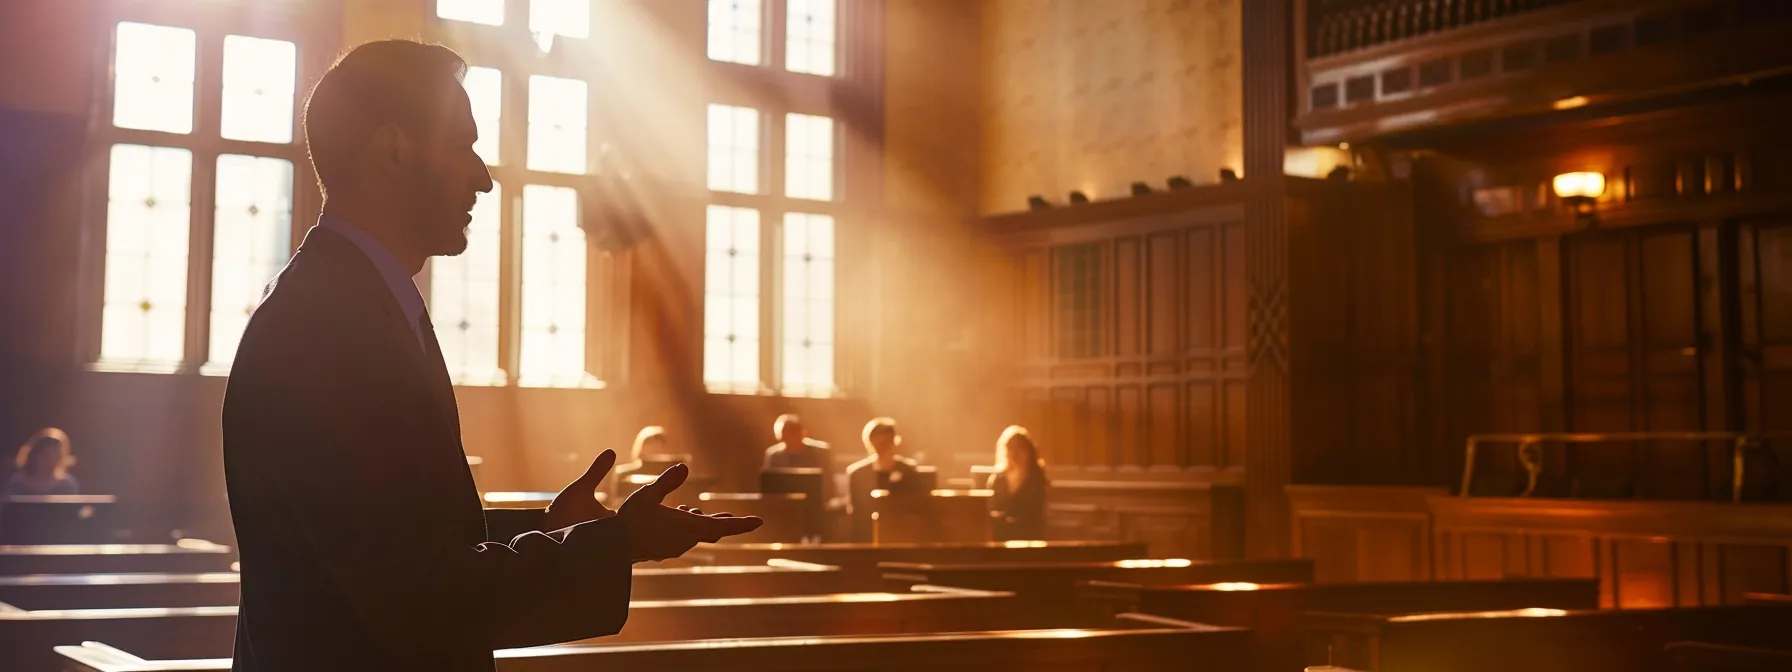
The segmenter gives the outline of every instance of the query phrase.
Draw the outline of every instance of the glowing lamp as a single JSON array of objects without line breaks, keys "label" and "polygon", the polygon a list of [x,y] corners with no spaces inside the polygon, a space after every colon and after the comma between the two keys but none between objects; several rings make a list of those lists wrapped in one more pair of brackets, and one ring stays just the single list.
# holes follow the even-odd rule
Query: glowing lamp
[{"label": "glowing lamp", "polygon": [[1594,203],[1605,193],[1606,183],[1605,177],[1601,172],[1565,172],[1554,177],[1552,186],[1556,196],[1571,207],[1575,213],[1583,215],[1591,214]]}]

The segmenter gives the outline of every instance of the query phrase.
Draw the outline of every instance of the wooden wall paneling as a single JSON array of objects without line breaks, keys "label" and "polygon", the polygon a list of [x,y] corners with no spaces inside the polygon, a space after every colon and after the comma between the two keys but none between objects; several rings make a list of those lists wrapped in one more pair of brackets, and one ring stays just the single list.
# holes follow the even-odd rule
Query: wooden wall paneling
[{"label": "wooden wall paneling", "polygon": [[1704,598],[1700,579],[1703,572],[1700,549],[1703,544],[1682,541],[1673,543],[1673,587],[1675,599],[1674,606],[1695,606],[1703,604]]},{"label": "wooden wall paneling", "polygon": [[[1701,502],[1558,500],[1433,497],[1427,500],[1437,541],[1438,579],[1489,576],[1502,567],[1508,572],[1557,577],[1596,576],[1600,581],[1604,604],[1624,608],[1737,603],[1747,591],[1782,591],[1792,585],[1792,524],[1780,505]],[[1515,542],[1527,545],[1524,562],[1513,563]]]},{"label": "wooden wall paneling", "polygon": [[[1641,293],[1637,301],[1644,329],[1634,341],[1642,346],[1640,380],[1641,406],[1648,431],[1696,431],[1703,428],[1701,407],[1698,250],[1695,230],[1679,228],[1642,233],[1637,274]],[[1714,476],[1701,455],[1702,447],[1694,442],[1655,442],[1639,452],[1638,490],[1650,498],[1697,499],[1704,495]]]},{"label": "wooden wall paneling", "polygon": [[1290,327],[1289,204],[1285,191],[1284,158],[1290,139],[1290,4],[1286,2],[1249,2],[1241,4],[1244,150],[1244,176],[1250,191],[1244,206],[1245,255],[1244,276],[1248,288],[1249,320],[1247,404],[1248,441],[1246,515],[1250,556],[1278,558],[1287,554],[1288,512],[1282,489],[1291,482],[1295,436],[1294,391],[1290,376],[1290,345],[1297,336]]},{"label": "wooden wall paneling", "polygon": [[1291,514],[1291,552],[1294,556],[1314,558],[1317,582],[1430,580],[1434,576],[1433,536],[1427,504],[1428,497],[1448,495],[1445,488],[1421,487],[1291,485],[1286,488]]},{"label": "wooden wall paneling", "polygon": [[1156,384],[1147,387],[1147,450],[1142,452],[1143,461],[1136,464],[1153,468],[1179,468],[1185,464],[1182,438],[1180,434],[1180,419],[1183,410],[1180,401],[1180,386],[1169,384]]},{"label": "wooden wall paneling", "polygon": [[1612,571],[1617,584],[1614,600],[1619,608],[1650,608],[1674,606],[1677,602],[1675,594],[1679,579],[1675,569],[1674,542],[1647,538],[1614,538],[1611,544]]},{"label": "wooden wall paneling", "polygon": [[1792,549],[1785,545],[1741,544],[1716,544],[1721,586],[1718,596],[1724,603],[1734,603],[1742,601],[1743,595],[1748,592],[1787,593],[1792,580],[1788,576],[1788,554]]},{"label": "wooden wall paneling", "polygon": [[1031,249],[1022,252],[1019,263],[1021,281],[1017,288],[1021,296],[1017,297],[1022,313],[1023,351],[1026,359],[1036,360],[1051,356],[1051,325],[1048,309],[1052,281],[1048,271],[1048,251],[1041,249]]},{"label": "wooden wall paneling", "polygon": [[1221,449],[1224,439],[1221,435],[1220,406],[1221,400],[1217,392],[1220,380],[1214,378],[1189,382],[1184,388],[1185,412],[1183,417],[1185,452],[1185,466],[1218,466],[1216,455]]},{"label": "wooden wall paneling", "polygon": [[1118,459],[1114,442],[1115,418],[1113,411],[1113,389],[1109,386],[1092,386],[1087,389],[1087,446],[1083,453],[1084,457],[1081,463],[1085,465],[1110,467],[1116,464]]},{"label": "wooden wall paneling", "polygon": [[1179,287],[1183,284],[1181,276],[1182,256],[1181,244],[1182,238],[1181,232],[1165,232],[1147,237],[1146,292],[1148,304],[1145,353],[1154,356],[1170,355],[1182,351],[1181,337],[1183,312]]},{"label": "wooden wall paneling", "polygon": [[1118,426],[1115,434],[1118,451],[1117,466],[1130,466],[1143,464],[1146,450],[1144,424],[1146,412],[1142,389],[1137,385],[1121,385],[1116,388],[1116,403]]},{"label": "wooden wall paneling", "polygon": [[1220,238],[1224,230],[1223,226],[1190,227],[1186,232],[1186,252],[1183,265],[1186,279],[1184,290],[1184,314],[1186,322],[1185,346],[1194,357],[1212,356],[1216,361],[1221,356],[1222,340],[1221,330],[1225,324],[1224,315],[1220,312],[1224,303],[1221,293],[1225,288],[1221,279],[1226,263]]},{"label": "wooden wall paneling", "polygon": [[1091,538],[1147,542],[1151,558],[1234,558],[1243,556],[1242,487],[1201,483],[1058,479],[1053,481],[1047,499],[1053,504],[1049,514],[1062,519],[1053,528],[1068,527],[1073,520],[1105,535]]},{"label": "wooden wall paneling", "polygon": [[[1629,288],[1634,266],[1626,239],[1613,233],[1579,236],[1570,242],[1570,263],[1568,271],[1570,394],[1571,429],[1575,431],[1628,431],[1638,426],[1633,401],[1632,336],[1635,310]],[[1599,497],[1629,496],[1633,481],[1632,447],[1622,444],[1600,444],[1574,448],[1568,455],[1570,494]]]},{"label": "wooden wall paneling", "polygon": [[1051,390],[1050,412],[1046,420],[1048,432],[1044,443],[1051,454],[1045,457],[1049,463],[1072,465],[1088,464],[1086,448],[1086,406],[1083,387],[1061,387]]},{"label": "wooden wall paneling", "polygon": [[1218,227],[1221,238],[1219,264],[1220,294],[1223,298],[1217,314],[1221,323],[1218,330],[1223,369],[1227,377],[1224,399],[1225,436],[1226,440],[1220,463],[1225,466],[1242,466],[1246,463],[1248,415],[1246,405],[1249,375],[1249,362],[1247,358],[1248,334],[1248,282],[1245,271],[1246,253],[1246,239],[1241,222],[1228,222]]},{"label": "wooden wall paneling", "polygon": [[1115,259],[1116,297],[1115,302],[1114,353],[1123,358],[1137,356],[1141,351],[1141,340],[1143,305],[1141,281],[1140,241],[1136,238],[1123,238],[1115,241],[1113,246]]}]

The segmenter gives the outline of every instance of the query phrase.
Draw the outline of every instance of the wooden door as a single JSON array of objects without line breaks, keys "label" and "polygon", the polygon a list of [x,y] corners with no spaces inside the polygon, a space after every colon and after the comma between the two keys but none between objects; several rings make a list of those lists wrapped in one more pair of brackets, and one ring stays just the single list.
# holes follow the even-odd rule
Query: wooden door
[{"label": "wooden door", "polygon": [[[1468,435],[1482,433],[1533,432],[1540,430],[1540,305],[1537,243],[1526,241],[1461,248],[1453,252],[1449,278],[1448,327],[1450,444],[1445,449],[1460,452]],[[1492,446],[1477,458],[1475,495],[1512,496],[1523,489],[1525,480],[1510,446]]]},{"label": "wooden door", "polygon": [[[1696,431],[1702,429],[1698,310],[1697,237],[1693,228],[1676,226],[1583,234],[1570,240],[1565,267],[1569,426],[1574,431],[1601,432],[1648,431]],[[1552,464],[1565,464],[1570,494],[1583,497],[1697,498],[1705,495],[1712,475],[1697,442],[1578,445],[1561,450],[1567,457],[1550,459]]]},{"label": "wooden door", "polygon": [[[1743,421],[1746,431],[1792,433],[1792,217],[1777,221],[1744,223],[1737,231],[1737,258],[1739,318],[1737,358]],[[1757,497],[1792,501],[1792,439],[1776,439],[1750,458],[1750,492]]]}]

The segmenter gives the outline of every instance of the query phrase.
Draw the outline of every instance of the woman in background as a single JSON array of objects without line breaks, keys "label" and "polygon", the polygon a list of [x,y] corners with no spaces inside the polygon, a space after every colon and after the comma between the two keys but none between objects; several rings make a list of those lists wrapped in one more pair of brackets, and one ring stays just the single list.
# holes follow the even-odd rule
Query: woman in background
[{"label": "woman in background", "polygon": [[995,540],[1041,540],[1044,535],[1044,512],[1047,483],[1043,463],[1028,432],[1024,427],[1013,425],[1004,430],[997,442],[995,473],[990,476],[988,486],[994,493],[991,503]]},{"label": "woman in background", "polygon": [[20,446],[15,461],[16,470],[4,486],[0,486],[0,497],[23,496],[68,495],[79,494],[79,484],[66,470],[74,464],[69,437],[61,429],[45,427]]}]

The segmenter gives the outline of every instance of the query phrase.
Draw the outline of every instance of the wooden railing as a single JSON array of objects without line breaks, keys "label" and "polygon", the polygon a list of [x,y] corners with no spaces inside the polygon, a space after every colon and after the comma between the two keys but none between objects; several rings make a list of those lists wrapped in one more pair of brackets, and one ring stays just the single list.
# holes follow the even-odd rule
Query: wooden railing
[{"label": "wooden railing", "polygon": [[1328,56],[1500,19],[1532,11],[1570,3],[1579,0],[1308,0],[1307,50],[1310,57]]},{"label": "wooden railing", "polygon": [[1621,432],[1617,433],[1565,433],[1487,434],[1472,435],[1466,440],[1464,468],[1459,496],[1467,497],[1471,494],[1478,446],[1488,443],[1516,444],[1517,458],[1527,474],[1528,484],[1518,497],[1530,497],[1536,489],[1539,477],[1543,471],[1541,445],[1547,443],[1560,443],[1569,445],[1622,442],[1675,441],[1721,442],[1730,444],[1732,465],[1730,498],[1734,503],[1742,500],[1747,455],[1752,450],[1773,440],[1792,438],[1792,433],[1749,434],[1730,432]]}]

